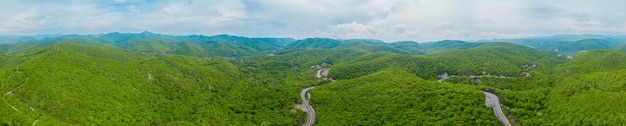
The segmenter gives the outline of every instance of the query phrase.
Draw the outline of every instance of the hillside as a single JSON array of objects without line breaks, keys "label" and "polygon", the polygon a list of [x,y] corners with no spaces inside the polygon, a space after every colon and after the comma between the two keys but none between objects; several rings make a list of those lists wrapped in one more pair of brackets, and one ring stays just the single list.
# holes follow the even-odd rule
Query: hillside
[{"label": "hillside", "polygon": [[567,55],[571,56],[581,51],[598,50],[607,50],[621,46],[626,44],[626,36],[617,36],[597,35],[593,35],[586,34],[582,35],[561,35],[547,36],[526,38],[512,39],[505,39],[483,40],[478,42],[508,42],[520,45],[522,45],[541,50],[554,51],[558,53]]},{"label": "hillside", "polygon": [[327,49],[334,48],[340,45],[341,43],[341,41],[332,39],[322,38],[306,38],[308,39],[299,40],[289,44],[285,47],[288,49],[293,49],[308,48],[312,48]]},{"label": "hillside", "polygon": [[445,84],[441,84],[434,81],[423,80],[416,76],[401,70],[392,69],[384,70],[365,76],[353,79],[345,80],[339,80],[334,83],[330,83],[315,89],[311,92],[312,101],[316,106],[316,111],[320,114],[318,124],[321,125],[498,125],[499,123],[490,109],[485,107],[484,96],[481,91],[468,86]]},{"label": "hillside", "polygon": [[370,52],[389,52],[402,54],[406,54],[421,55],[426,53],[419,43],[411,41],[405,41],[389,43],[386,43],[379,40],[354,39],[348,40],[339,40],[323,38],[306,38],[308,39],[299,40],[292,43],[288,45],[285,49],[302,49],[306,48],[325,49],[355,49],[362,50]]},{"label": "hillside", "polygon": [[[111,56],[118,54],[125,54],[124,58],[132,58],[133,54],[114,48],[98,49],[95,47],[83,46],[72,43],[63,43],[55,47],[46,47],[26,61],[17,66],[2,68],[2,76],[7,79],[2,79],[2,92],[8,92],[2,97],[4,107],[1,113],[11,114],[5,116],[1,122],[20,125],[33,123],[36,119],[42,125],[59,123],[79,125],[110,124],[156,125],[161,124],[205,124],[244,125],[265,122],[284,125],[297,123],[295,118],[286,119],[278,117],[289,117],[291,108],[289,97],[278,98],[266,98],[271,101],[248,103],[251,99],[267,99],[262,96],[252,96],[252,94],[272,94],[256,88],[268,88],[266,87],[249,86],[260,82],[251,81],[244,76],[240,76],[236,67],[227,60],[217,57],[210,60],[205,60],[193,57],[177,56],[154,58],[138,55],[134,55],[147,59],[122,62],[116,57],[102,57],[96,53]],[[252,113],[256,113],[256,119],[244,119]],[[89,55],[78,48],[96,48],[89,50]],[[280,99],[288,101],[275,102]],[[241,106],[246,103],[250,106]]]},{"label": "hillside", "polygon": [[350,41],[346,41],[345,43],[338,47],[338,48],[345,49],[349,49],[351,48],[356,49],[360,49],[371,52],[388,52],[402,54],[422,55],[426,53],[425,52],[423,48],[419,43],[411,41],[396,42],[390,43],[376,42],[357,40],[354,40]]},{"label": "hillside", "polygon": [[623,45],[621,46],[616,47],[610,50],[618,52],[626,53],[626,45]]},{"label": "hillside", "polygon": [[539,51],[527,47],[504,43],[488,43],[474,48],[463,50],[453,50],[429,54],[422,56],[414,56],[400,55],[396,53],[377,53],[354,58],[350,63],[335,65],[329,76],[340,79],[348,79],[370,74],[379,70],[387,68],[404,68],[424,79],[437,79],[437,75],[445,73],[453,75],[477,76],[480,75],[500,75],[514,77],[520,77],[526,70],[521,65],[537,64],[542,63],[537,61],[548,60],[554,60],[558,57],[553,56],[551,52]]},{"label": "hillside", "polygon": [[111,33],[98,36],[98,39],[102,40],[102,42],[111,44],[117,47],[134,51],[137,51],[155,55],[163,55],[178,54],[196,56],[235,56],[235,57],[266,53],[270,53],[278,49],[284,48],[285,45],[294,41],[293,39],[287,38],[251,38],[225,35],[209,36],[201,36],[197,35],[187,36],[172,36],[156,34],[148,32],[138,34],[118,33]]},{"label": "hillside", "polygon": [[555,42],[560,42],[558,43],[567,42],[574,42],[584,40],[586,39],[591,40],[595,40],[608,41],[613,43],[617,43],[626,44],[626,36],[619,36],[597,35],[590,34],[574,35],[570,35],[566,34],[564,35],[543,36],[535,37],[524,38],[510,39],[502,39],[484,40],[478,41],[481,42],[508,42],[516,44],[528,46],[534,48],[550,45]]},{"label": "hillside", "polygon": [[115,32],[113,33],[94,35],[67,35],[61,36],[51,39],[47,39],[28,41],[18,41],[14,44],[0,44],[0,53],[14,53],[24,50],[43,47],[66,41],[79,41],[94,44],[104,44],[131,51],[152,55],[170,55],[175,54],[195,56],[221,56],[238,57],[259,54],[268,54],[284,47],[295,40],[288,38],[251,38],[225,35],[209,36],[192,35],[190,36],[174,36],[157,34],[148,32],[138,33],[119,33]]},{"label": "hillside", "polygon": [[544,50],[554,50],[560,52],[567,53],[571,53],[580,51],[585,50],[604,50],[619,46],[620,45],[624,43],[622,43],[614,42],[601,39],[582,39],[584,40],[572,41],[562,41],[554,42],[537,47],[537,49]]},{"label": "hillside", "polygon": [[25,36],[7,35],[0,35],[0,44],[12,44],[22,42],[28,42],[42,40],[46,40],[55,38],[59,36],[60,35],[43,35]]},{"label": "hillside", "polygon": [[590,51],[576,55],[577,59],[564,64],[558,68],[560,78],[556,79],[558,83],[550,94],[550,98],[546,103],[546,112],[549,116],[549,119],[554,120],[551,124],[557,125],[570,124],[608,125],[622,125],[626,122],[621,121],[625,115],[626,109],[614,106],[622,106],[626,105],[625,94],[626,87],[623,73],[626,72],[626,65],[622,60],[626,59],[626,55],[622,53],[601,51]]},{"label": "hillside", "polygon": [[[538,59],[546,57],[550,57],[550,53],[538,51],[530,48],[507,43],[486,43],[475,48],[464,50],[454,50],[431,54],[432,55],[426,55],[432,57],[439,63],[450,69],[446,70],[451,74],[458,75],[466,74],[477,75],[491,74],[491,75],[520,76],[520,74],[524,72],[521,66],[527,64],[531,64]],[[466,61],[464,62],[457,62],[459,61]]]},{"label": "hillside", "polygon": [[580,73],[606,72],[615,71],[626,69],[626,55],[622,53],[611,51],[589,51],[577,54],[575,59],[569,62],[562,65],[563,69],[559,69],[559,71],[567,71],[567,73],[577,74]]},{"label": "hillside", "polygon": [[445,40],[441,41],[424,43],[422,44],[424,48],[428,50],[430,52],[442,51],[458,49],[467,49],[476,47],[482,45],[482,43],[469,43],[464,41],[450,40]]},{"label": "hillside", "polygon": [[[178,125],[301,125],[307,119],[306,114],[295,106],[302,102],[299,95],[301,89],[312,86],[310,103],[317,112],[316,125],[499,125],[499,121],[485,104],[485,96],[480,90],[492,92],[500,97],[502,108],[513,125],[623,125],[624,109],[615,106],[624,106],[623,96],[626,67],[626,55],[621,47],[609,49],[613,40],[593,38],[570,41],[577,44],[552,42],[559,48],[576,50],[596,48],[607,48],[602,51],[595,50],[572,53],[573,59],[562,57],[548,48],[549,43],[544,43],[546,50],[503,42],[485,42],[443,41],[427,43],[408,41],[388,43],[379,40],[363,39],[342,40],[325,38],[312,38],[297,40],[286,38],[252,38],[226,35],[208,36],[197,35],[185,36],[173,36],[145,32],[141,33],[114,33],[94,35],[67,35],[54,38],[20,42],[0,45],[0,90],[3,94],[0,99],[0,125]],[[315,76],[320,69],[330,70],[326,80]]]}]

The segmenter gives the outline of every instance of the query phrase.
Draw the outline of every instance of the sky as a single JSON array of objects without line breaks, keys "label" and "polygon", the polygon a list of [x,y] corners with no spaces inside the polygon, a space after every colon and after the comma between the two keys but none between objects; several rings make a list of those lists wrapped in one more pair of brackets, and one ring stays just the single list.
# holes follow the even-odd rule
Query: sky
[{"label": "sky", "polygon": [[0,7],[0,35],[80,34],[97,34],[113,32],[139,33],[145,31],[173,35],[211,35],[226,34],[253,37],[289,37],[298,39],[310,37],[323,37],[341,39],[361,38],[378,39],[389,41],[411,40],[416,41],[432,41],[449,39],[464,40],[472,40],[502,38],[516,38],[562,34],[591,34],[622,35],[626,33],[626,12],[623,8],[626,4],[625,0],[2,0]]}]

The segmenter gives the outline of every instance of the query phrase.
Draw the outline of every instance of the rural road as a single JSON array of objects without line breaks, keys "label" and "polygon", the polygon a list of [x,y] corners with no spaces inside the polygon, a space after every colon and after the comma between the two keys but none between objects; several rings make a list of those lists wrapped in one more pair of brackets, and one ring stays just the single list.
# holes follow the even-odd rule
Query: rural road
[{"label": "rural road", "polygon": [[[315,88],[316,87],[310,87],[303,89],[300,94],[300,96],[303,101],[302,105],[304,105],[308,114],[306,122],[305,121],[304,126],[312,126],[315,121],[316,118],[315,111],[311,105],[310,105],[308,100],[306,96],[308,90]],[[310,98],[310,95],[309,96]]]},{"label": "rural road", "polygon": [[488,92],[483,91],[486,96],[490,99],[492,103],[492,107],[495,114],[498,118],[503,124],[505,126],[511,126],[510,122],[508,120],[504,114],[501,108],[500,103],[498,98],[495,94]]}]

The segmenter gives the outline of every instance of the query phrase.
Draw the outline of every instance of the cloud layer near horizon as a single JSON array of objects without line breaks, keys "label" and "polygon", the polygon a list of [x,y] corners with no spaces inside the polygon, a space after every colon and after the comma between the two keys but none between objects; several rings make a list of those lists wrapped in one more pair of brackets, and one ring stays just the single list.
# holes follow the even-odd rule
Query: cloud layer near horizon
[{"label": "cloud layer near horizon", "polygon": [[36,0],[9,0],[0,5],[0,34],[11,35],[56,34],[94,34],[112,32],[136,32],[149,31],[158,33],[179,35],[202,34],[207,35],[228,34],[257,37],[289,37],[300,38],[309,37],[354,38],[371,38],[389,41],[407,40],[428,41],[446,39],[477,39],[508,38],[560,34],[626,34],[626,13],[622,13],[621,6],[626,5],[626,1],[616,0],[581,0],[577,1],[565,0],[542,1],[538,0],[475,0],[471,1],[457,0],[293,0],[138,0],[95,0],[91,1],[77,0],[42,1]]}]

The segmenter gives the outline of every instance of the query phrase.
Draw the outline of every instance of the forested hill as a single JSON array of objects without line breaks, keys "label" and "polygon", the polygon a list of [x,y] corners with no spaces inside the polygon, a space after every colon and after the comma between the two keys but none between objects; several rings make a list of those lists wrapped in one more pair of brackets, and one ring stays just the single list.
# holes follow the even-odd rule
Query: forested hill
[{"label": "forested hill", "polygon": [[54,38],[38,40],[30,40],[16,41],[15,44],[0,44],[0,53],[14,53],[22,50],[48,46],[58,43],[68,41],[73,41],[89,43],[98,43],[110,45],[126,50],[140,52],[153,55],[164,55],[179,54],[195,56],[231,56],[235,57],[266,53],[271,53],[276,50],[284,48],[289,43],[296,40],[289,38],[251,38],[225,35],[209,36],[194,35],[188,36],[176,36],[156,34],[148,32],[138,33],[118,33],[113,33],[94,35],[67,35]]},{"label": "forested hill", "polygon": [[[626,62],[624,46],[613,49],[614,45],[590,48],[569,43],[552,42],[554,46],[588,50],[570,54],[574,59],[561,56],[559,52],[505,42],[470,42],[450,40],[422,43],[412,41],[390,42],[367,39],[353,39],[345,40],[322,38],[310,38],[299,40],[287,38],[252,38],[226,35],[208,36],[172,36],[145,32],[141,33],[113,33],[94,35],[70,35],[41,38],[5,39],[14,41],[0,45],[0,125],[302,125],[308,117],[295,105],[302,102],[299,96],[301,90],[306,87],[317,86],[310,90],[310,103],[317,112],[315,125],[499,125],[498,119],[485,103],[485,97],[481,90],[492,92],[500,97],[504,111],[513,125],[625,125],[624,119],[626,111],[624,101]],[[606,39],[586,38],[579,42],[591,45],[606,45]],[[330,70],[326,78],[317,78],[316,73],[321,69]],[[609,41],[619,43],[618,38]]]},{"label": "forested hill", "polygon": [[479,46],[483,43],[470,43],[462,41],[454,40],[444,40],[442,41],[433,42],[425,43],[423,44],[425,48],[426,48],[430,51],[446,50],[455,49],[466,49],[475,47],[477,46]]},{"label": "forested hill", "polygon": [[622,36],[578,35],[563,35],[516,39],[504,39],[484,40],[477,42],[470,42],[454,40],[445,40],[441,41],[420,43],[412,41],[386,42],[380,40],[370,39],[349,39],[345,40],[325,38],[308,38],[300,40],[296,40],[291,38],[250,38],[246,37],[225,35],[205,36],[201,35],[177,36],[157,34],[149,32],[135,33],[123,33],[113,32],[113,33],[90,35],[62,35],[18,36],[0,36],[0,53],[14,53],[22,50],[47,46],[57,43],[70,40],[81,40],[78,42],[102,43],[114,46],[126,50],[140,52],[153,55],[164,55],[179,54],[195,56],[225,56],[234,57],[247,56],[261,54],[272,54],[282,50],[311,48],[316,49],[357,49],[374,52],[387,52],[405,54],[423,55],[424,54],[458,49],[463,50],[477,47],[487,42],[508,42],[533,48],[540,50],[555,51],[562,54],[573,55],[579,51],[592,50],[606,50],[617,48],[622,45],[626,44],[626,37]]},{"label": "forested hill", "polygon": [[542,46],[537,47],[537,49],[544,50],[552,50],[560,52],[576,52],[584,50],[604,50],[616,47],[621,45],[625,43],[601,39],[582,39],[584,40],[572,41],[562,41],[554,42],[542,45]]},{"label": "forested hill", "polygon": [[561,53],[572,55],[580,51],[589,50],[605,50],[618,47],[626,43],[626,36],[618,36],[596,35],[584,35],[560,35],[537,37],[526,38],[512,39],[504,39],[482,40],[478,42],[509,42],[521,45],[527,46],[541,50],[546,50],[557,51]]},{"label": "forested hill", "polygon": [[324,38],[306,38],[308,39],[299,40],[294,42],[287,45],[286,49],[301,49],[305,48],[326,49],[356,49],[375,52],[390,52],[404,54],[413,54],[420,55],[426,53],[423,47],[419,43],[412,41],[404,41],[388,43],[378,40],[359,39],[343,40],[339,40]]}]

